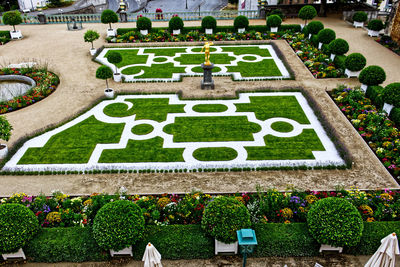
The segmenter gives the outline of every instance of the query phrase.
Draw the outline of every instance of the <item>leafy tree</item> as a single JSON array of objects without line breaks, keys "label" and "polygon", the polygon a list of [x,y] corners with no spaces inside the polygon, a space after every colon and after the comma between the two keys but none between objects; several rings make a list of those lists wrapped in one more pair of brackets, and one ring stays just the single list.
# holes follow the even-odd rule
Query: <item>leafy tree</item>
[{"label": "leafy tree", "polygon": [[7,117],[1,116],[0,117],[0,139],[3,140],[8,141],[11,136],[11,132],[13,128],[12,127],[6,118]]},{"label": "leafy tree", "polygon": [[305,25],[307,25],[307,20],[311,20],[315,17],[317,16],[317,12],[315,8],[314,7],[310,5],[306,5],[299,10],[298,17],[305,21]]},{"label": "leafy tree", "polygon": [[110,51],[107,56],[107,59],[108,61],[116,66],[116,73],[118,73],[118,69],[116,64],[120,63],[122,61],[122,57],[120,53],[116,51]]},{"label": "leafy tree", "polygon": [[93,42],[98,39],[99,39],[100,36],[98,32],[93,30],[88,30],[84,35],[84,41],[86,42],[90,42],[92,45],[92,49],[94,49]]},{"label": "leafy tree", "polygon": [[113,73],[110,67],[103,65],[96,70],[96,78],[102,79],[106,81],[106,85],[108,89],[108,83],[107,79],[112,77],[113,75]]},{"label": "leafy tree", "polygon": [[19,11],[9,11],[3,14],[3,22],[4,24],[13,26],[14,32],[16,31],[15,26],[16,25],[18,25],[22,23],[22,19],[21,14]]},{"label": "leafy tree", "polygon": [[105,24],[109,23],[109,29],[112,29],[111,24],[112,23],[117,23],[118,21],[118,17],[116,13],[113,10],[107,9],[103,11],[101,15],[101,22]]}]

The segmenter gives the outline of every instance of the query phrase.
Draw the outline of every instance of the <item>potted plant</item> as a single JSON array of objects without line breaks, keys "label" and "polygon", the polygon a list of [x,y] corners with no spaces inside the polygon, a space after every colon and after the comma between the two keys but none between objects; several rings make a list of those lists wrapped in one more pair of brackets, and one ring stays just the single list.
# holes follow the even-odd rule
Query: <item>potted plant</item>
[{"label": "potted plant", "polygon": [[306,5],[299,10],[298,15],[299,18],[305,21],[305,25],[301,24],[302,28],[307,25],[307,21],[312,19],[317,16],[317,12],[315,8],[314,7],[310,5]]},{"label": "potted plant", "polygon": [[343,39],[339,38],[330,42],[328,46],[328,49],[331,54],[330,58],[332,61],[334,60],[336,55],[343,55],[349,51],[349,46],[347,41]]},{"label": "potted plant", "polygon": [[328,28],[320,30],[317,36],[319,44],[318,47],[318,49],[321,49],[323,44],[328,44],[334,40],[335,40],[336,36],[335,32],[331,29],[326,29]]},{"label": "potted plant", "polygon": [[400,106],[400,83],[398,82],[396,83],[392,83],[386,86],[383,91],[383,97],[384,103],[383,110],[387,112],[390,116],[391,111],[395,106],[396,108]]},{"label": "potted plant", "polygon": [[312,21],[307,25],[307,29],[309,34],[309,39],[311,39],[311,36],[314,35],[318,34],[324,27],[323,23],[319,21]]},{"label": "potted plant", "polygon": [[[8,141],[11,136],[12,127],[8,121],[5,116],[0,116],[0,139],[6,141]],[[3,159],[7,156],[8,152],[8,148],[6,144],[0,144],[0,159]]]},{"label": "potted plant", "polygon": [[107,86],[104,92],[105,92],[105,96],[108,98],[112,98],[114,97],[114,93],[113,89],[109,88],[107,79],[113,77],[113,73],[111,69],[107,66],[103,65],[104,66],[100,66],[96,71],[96,78],[102,79],[106,81],[106,86]]},{"label": "potted plant", "polygon": [[4,260],[10,259],[21,258],[26,259],[25,255],[22,249],[28,241],[33,238],[39,229],[39,221],[33,212],[25,206],[20,204],[0,204],[0,252]]},{"label": "potted plant", "polygon": [[203,18],[201,24],[202,30],[207,34],[213,34],[213,31],[215,31],[217,26],[217,21],[214,17],[210,16],[207,16]]},{"label": "potted plant", "polygon": [[111,256],[118,255],[128,255],[133,256],[132,251],[132,246],[143,237],[145,221],[141,208],[136,204],[127,200],[119,200],[112,202],[110,202],[102,207],[95,216],[93,224],[93,236],[99,246],[104,249],[109,249]]},{"label": "potted plant", "polygon": [[181,30],[183,30],[184,24],[182,19],[176,15],[175,15],[170,19],[169,24],[169,31],[173,33],[175,35],[177,35],[181,33]]},{"label": "potted plant", "polygon": [[360,27],[362,28],[364,26],[364,22],[366,21],[368,17],[367,18],[367,13],[363,11],[358,11],[354,13],[353,18],[353,25],[355,28]]},{"label": "potted plant", "polygon": [[381,67],[373,65],[372,65],[363,69],[359,75],[359,80],[362,84],[361,89],[366,93],[368,86],[376,86],[382,83],[386,80],[386,76],[385,71]]},{"label": "potted plant", "polygon": [[118,17],[116,13],[113,10],[107,9],[103,11],[101,15],[101,22],[104,24],[109,24],[109,29],[107,29],[107,37],[113,37],[117,34],[116,33],[112,28],[111,23],[117,23],[118,21]]},{"label": "potted plant", "polygon": [[249,228],[251,224],[250,219],[250,213],[243,203],[232,197],[227,197],[221,196],[217,197],[206,206],[201,223],[203,229],[215,239],[215,255],[221,252],[236,253],[238,248],[236,231],[245,228]]},{"label": "potted plant", "polygon": [[246,16],[240,15],[241,16],[237,16],[234,21],[234,27],[237,32],[242,33],[248,28],[249,22],[248,18]]},{"label": "potted plant", "polygon": [[353,53],[346,57],[345,62],[345,75],[347,75],[347,77],[358,77],[362,69],[365,67],[366,63],[366,59],[362,54],[358,53]]},{"label": "potted plant", "polygon": [[122,57],[120,53],[116,51],[109,51],[106,57],[107,59],[110,63],[115,65],[115,70],[116,68],[114,75],[113,73],[113,78],[115,82],[120,82],[121,80],[121,73],[118,73],[118,69],[117,64],[121,62],[122,61]]},{"label": "potted plant", "polygon": [[10,31],[11,39],[19,39],[23,37],[20,30],[17,31],[15,28],[15,25],[18,25],[22,23],[22,20],[21,13],[17,11],[8,11],[3,14],[3,22],[5,25],[9,25],[13,26],[13,31]]},{"label": "potted plant", "polygon": [[375,20],[371,20],[368,25],[368,36],[373,37],[377,37],[379,36],[379,32],[384,28],[384,25],[382,21],[377,19],[373,19]]},{"label": "potted plant", "polygon": [[137,28],[140,32],[143,35],[147,35],[152,28],[152,23],[150,19],[146,17],[139,17],[137,21]]},{"label": "potted plant", "polygon": [[309,232],[321,245],[320,252],[324,250],[335,250],[341,253],[343,246],[349,246],[349,247],[357,245],[360,241],[364,226],[362,218],[360,213],[355,206],[345,199],[339,198],[329,197],[316,201],[311,207],[307,215],[307,221]]},{"label": "potted plant", "polygon": [[163,15],[162,12],[163,12],[161,8],[157,8],[156,11],[156,13],[155,18],[159,20],[163,19]]},{"label": "potted plant", "polygon": [[267,19],[267,27],[269,27],[271,32],[278,32],[278,28],[279,28],[282,22],[282,19],[277,15],[270,15]]},{"label": "potted plant", "polygon": [[86,42],[90,42],[92,46],[92,48],[90,49],[90,53],[93,57],[95,55],[97,50],[94,48],[93,43],[95,40],[99,39],[100,36],[98,32],[93,30],[87,30],[84,35],[84,41]]}]

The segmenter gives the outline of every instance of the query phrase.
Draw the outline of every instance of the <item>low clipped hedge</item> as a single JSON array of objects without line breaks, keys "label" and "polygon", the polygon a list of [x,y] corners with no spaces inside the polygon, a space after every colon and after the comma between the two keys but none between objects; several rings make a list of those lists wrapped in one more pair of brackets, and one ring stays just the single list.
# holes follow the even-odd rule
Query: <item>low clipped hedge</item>
[{"label": "low clipped hedge", "polygon": [[386,75],[384,70],[380,67],[375,65],[372,65],[367,67],[362,70],[359,76],[359,81],[363,84],[365,84],[369,86],[378,85],[382,83],[386,80]]},{"label": "low clipped hedge", "polygon": [[345,67],[351,71],[359,71],[363,69],[365,67],[366,63],[366,59],[362,54],[358,53],[352,53],[346,57],[345,63]]},{"label": "low clipped hedge", "polygon": [[389,115],[389,117],[396,125],[398,128],[400,125],[400,107],[396,107],[392,109]]},{"label": "low clipped hedge", "polygon": [[366,93],[366,96],[371,99],[371,100],[377,108],[382,108],[384,104],[383,96],[383,92],[384,88],[381,86],[368,86]]}]

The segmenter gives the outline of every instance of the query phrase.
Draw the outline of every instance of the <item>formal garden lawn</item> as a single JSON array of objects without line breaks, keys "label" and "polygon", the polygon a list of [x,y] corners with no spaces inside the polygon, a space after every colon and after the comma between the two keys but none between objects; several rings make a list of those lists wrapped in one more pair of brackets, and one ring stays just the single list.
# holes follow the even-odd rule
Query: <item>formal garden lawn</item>
[{"label": "formal garden lawn", "polygon": [[[116,51],[120,53],[122,57],[122,61],[116,65],[123,76],[125,81],[150,81],[154,80],[159,81],[179,81],[182,76],[201,76],[203,71],[200,66],[204,61],[204,52],[201,52],[201,47],[190,46],[192,47],[167,47],[135,48],[106,48],[97,56],[96,60],[101,63],[115,69],[115,65],[108,62],[107,55],[112,51]],[[231,75],[234,80],[269,79],[279,79],[290,78],[290,74],[272,46],[263,44],[265,45],[245,45],[219,46],[211,47],[211,62],[215,64],[213,71],[214,75]]]}]

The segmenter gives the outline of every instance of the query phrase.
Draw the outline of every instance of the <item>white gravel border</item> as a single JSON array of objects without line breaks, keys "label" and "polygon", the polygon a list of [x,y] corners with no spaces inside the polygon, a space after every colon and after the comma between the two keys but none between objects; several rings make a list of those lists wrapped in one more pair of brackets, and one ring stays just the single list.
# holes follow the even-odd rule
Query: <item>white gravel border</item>
[{"label": "white gravel border", "polygon": [[[112,100],[103,101],[82,115],[60,127],[33,138],[26,142],[2,168],[6,171],[43,171],[74,170],[81,171],[97,169],[105,170],[114,169],[133,170],[150,169],[164,170],[210,168],[276,167],[285,166],[310,166],[345,165],[344,161],[339,155],[334,145],[327,135],[305,98],[300,92],[261,92],[259,93],[241,93],[238,99],[228,100],[180,100],[178,95],[174,94],[146,95],[121,95]],[[36,164],[16,165],[29,147],[43,147],[52,136],[83,121],[93,115],[97,120],[107,123],[126,123],[119,143],[111,144],[97,144],[87,164]],[[162,131],[163,127],[168,124],[174,123],[176,117],[188,117],[191,116],[246,116],[249,122],[254,122],[261,126],[261,131],[253,134],[254,141],[195,142],[185,142],[177,143],[173,142],[173,136]],[[268,134],[280,137],[290,137],[299,135],[303,129],[314,129],[326,151],[313,151],[314,160],[246,160],[247,156],[246,146],[265,146],[263,137]],[[164,140],[163,148],[184,148],[183,157],[186,162],[158,162],[136,163],[97,163],[104,149],[112,149],[125,148],[129,139],[140,140],[149,139],[160,135]],[[249,96],[295,96],[311,124],[300,124],[293,120],[285,118],[273,118],[263,121],[258,120],[253,112],[236,112],[235,103],[250,103]],[[110,117],[103,113],[103,109],[108,105],[114,103],[125,103],[130,109],[133,104],[124,100],[136,98],[169,98],[169,104],[185,104],[184,113],[168,113],[166,121],[160,122],[149,120],[135,120],[135,115],[120,118]],[[212,161],[204,162],[196,160],[192,155],[194,150],[204,147],[229,147],[235,149],[238,153],[237,158],[229,161]],[[193,106],[200,104],[223,104],[229,108],[223,112],[201,113],[193,111]],[[285,133],[277,132],[270,128],[272,122],[283,121],[291,124],[294,128],[291,132]],[[155,129],[147,135],[136,135],[131,132],[132,127],[144,123],[152,125]]]}]

